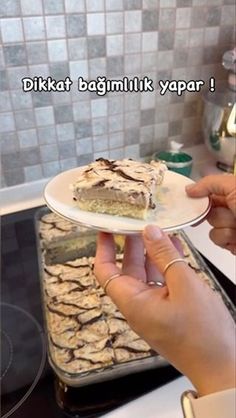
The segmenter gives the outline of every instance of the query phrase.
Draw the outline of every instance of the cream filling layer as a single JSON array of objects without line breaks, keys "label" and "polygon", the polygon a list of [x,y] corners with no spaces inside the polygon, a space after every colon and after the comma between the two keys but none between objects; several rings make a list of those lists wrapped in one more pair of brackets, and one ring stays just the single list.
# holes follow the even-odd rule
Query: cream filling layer
[{"label": "cream filling layer", "polygon": [[95,162],[88,165],[80,174],[79,180],[72,185],[74,196],[78,201],[94,200],[98,199],[103,201],[126,202],[132,205],[137,205],[141,208],[155,208],[152,197],[156,186],[162,182],[166,168],[164,164],[159,162],[143,163],[131,160],[119,160],[115,161],[111,160],[100,159]]}]

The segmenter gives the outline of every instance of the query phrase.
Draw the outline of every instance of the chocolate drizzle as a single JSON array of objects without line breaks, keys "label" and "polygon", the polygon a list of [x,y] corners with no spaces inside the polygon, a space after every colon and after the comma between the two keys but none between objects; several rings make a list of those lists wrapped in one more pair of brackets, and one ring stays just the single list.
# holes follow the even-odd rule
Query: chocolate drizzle
[{"label": "chocolate drizzle", "polygon": [[73,314],[65,314],[59,310],[55,309],[48,305],[47,306],[48,311],[57,315],[61,317],[68,318],[73,318],[76,316]]},{"label": "chocolate drizzle", "polygon": [[104,187],[104,186],[108,181],[108,179],[104,179],[98,182],[99,183],[94,184],[94,187],[97,187],[95,188],[100,187]]},{"label": "chocolate drizzle", "polygon": [[188,262],[189,267],[192,269],[197,273],[201,272],[201,269],[198,267],[192,265],[191,262]]},{"label": "chocolate drizzle", "polygon": [[113,166],[114,166],[115,160],[109,160],[101,157],[95,160],[98,162],[102,162],[107,166],[110,168]]},{"label": "chocolate drizzle", "polygon": [[[133,181],[139,183],[144,183],[144,181],[142,180],[138,180],[131,176],[127,174],[120,168],[119,167],[114,160],[109,161],[109,160],[102,158],[100,158],[95,161],[102,162],[108,167],[107,169],[111,171],[116,173],[127,180]],[[103,179],[102,181],[104,181]],[[106,181],[108,181],[107,179]],[[97,187],[97,184],[96,185]]]},{"label": "chocolate drizzle", "polygon": [[91,307],[80,305],[78,301],[78,304],[69,303],[64,301],[55,301],[55,306],[59,305],[72,307],[73,308],[77,308],[82,310],[89,311],[93,310],[95,307],[93,306]]},{"label": "chocolate drizzle", "polygon": [[150,350],[146,351],[139,349],[124,345],[125,346],[119,346],[115,348],[118,349],[122,349],[128,352],[132,353],[136,353],[145,354],[149,353],[149,351]]},{"label": "chocolate drizzle", "polygon": [[122,177],[128,180],[133,181],[139,183],[144,183],[144,181],[139,179],[139,180],[136,179],[125,173],[123,170],[119,169],[116,169],[111,171],[114,171]]},{"label": "chocolate drizzle", "polygon": [[63,265],[70,267],[71,268],[78,269],[87,267],[88,268],[90,267],[89,263],[85,264],[81,264],[75,265],[69,262],[67,262]]}]

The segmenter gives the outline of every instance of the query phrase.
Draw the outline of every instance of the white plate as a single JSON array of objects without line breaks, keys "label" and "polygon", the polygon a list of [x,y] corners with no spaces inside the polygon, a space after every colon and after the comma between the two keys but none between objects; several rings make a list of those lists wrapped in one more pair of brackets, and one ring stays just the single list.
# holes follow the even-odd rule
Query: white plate
[{"label": "white plate", "polygon": [[107,214],[102,214],[85,211],[79,209],[72,197],[72,192],[69,187],[78,179],[79,173],[81,168],[76,168],[59,174],[48,183],[45,189],[44,194],[47,206],[55,213],[73,222],[93,229],[118,233],[128,234],[141,232],[147,224],[155,224],[167,231],[180,229],[198,222],[206,216],[210,209],[210,201],[208,197],[195,199],[190,198],[186,195],[185,186],[194,182],[186,177],[171,171],[167,171],[162,185],[158,187],[157,198],[157,206],[155,210],[150,210],[150,214],[146,220],[142,220],[116,216]]}]

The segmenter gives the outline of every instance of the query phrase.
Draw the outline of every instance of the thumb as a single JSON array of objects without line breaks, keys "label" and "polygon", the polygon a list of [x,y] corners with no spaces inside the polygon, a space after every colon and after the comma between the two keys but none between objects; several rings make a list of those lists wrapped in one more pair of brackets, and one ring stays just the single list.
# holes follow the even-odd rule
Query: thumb
[{"label": "thumb", "polygon": [[[176,259],[181,259],[182,257],[177,250],[171,241],[167,234],[155,225],[149,225],[144,228],[143,235],[144,242],[148,255],[157,268],[163,274],[167,265],[172,261]],[[169,267],[164,275],[170,295],[172,291],[175,293],[180,291],[182,286],[180,286],[180,280],[185,282],[191,274],[192,276],[192,271],[188,265],[184,262],[176,262]]]},{"label": "thumb", "polygon": [[224,197],[228,207],[233,213],[236,217],[236,177],[232,174],[227,174],[223,175],[215,175],[207,176],[197,182],[197,183],[186,186],[186,190],[187,194],[191,197],[204,197],[208,196],[213,195]]}]

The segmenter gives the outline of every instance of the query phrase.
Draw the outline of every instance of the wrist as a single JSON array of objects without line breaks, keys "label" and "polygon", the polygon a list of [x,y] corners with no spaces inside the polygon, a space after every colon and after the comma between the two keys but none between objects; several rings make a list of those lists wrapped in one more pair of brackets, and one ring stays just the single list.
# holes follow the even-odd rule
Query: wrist
[{"label": "wrist", "polygon": [[181,402],[184,416],[184,418],[196,418],[209,417],[220,418],[225,417],[225,413],[227,410],[227,418],[235,418],[236,411],[235,398],[236,392],[234,388],[215,393],[199,398],[196,393],[192,391],[188,391],[184,393],[181,398]]},{"label": "wrist", "polygon": [[235,387],[235,377],[234,368],[229,369],[231,370],[226,371],[225,369],[220,372],[218,369],[216,373],[212,373],[211,375],[205,376],[204,377],[201,381],[197,382],[195,386],[199,397],[201,396],[205,396],[216,392],[220,392],[225,390],[230,389]]}]

